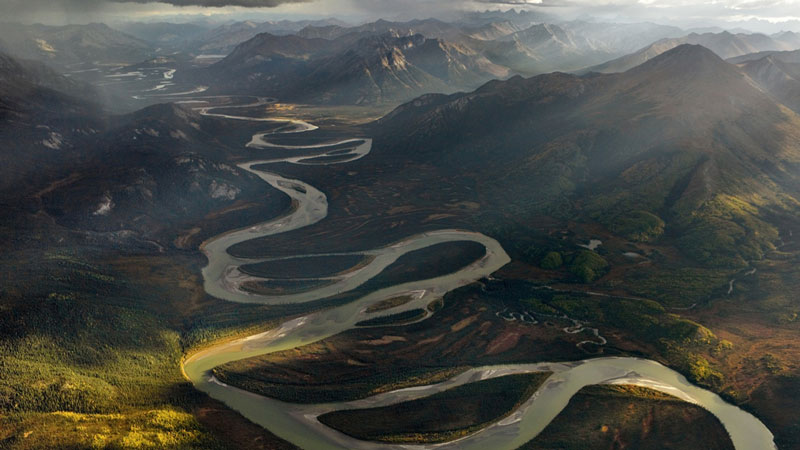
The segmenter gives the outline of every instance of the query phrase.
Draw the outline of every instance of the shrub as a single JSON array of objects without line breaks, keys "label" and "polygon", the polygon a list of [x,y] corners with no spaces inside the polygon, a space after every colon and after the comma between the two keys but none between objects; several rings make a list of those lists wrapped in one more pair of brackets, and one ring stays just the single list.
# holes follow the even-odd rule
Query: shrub
[{"label": "shrub", "polygon": [[611,227],[614,232],[630,240],[640,242],[648,242],[657,239],[664,233],[665,223],[661,218],[647,211],[638,210],[626,214],[622,214],[616,217]]},{"label": "shrub", "polygon": [[608,266],[608,262],[603,257],[592,251],[586,250],[581,250],[575,255],[569,268],[570,272],[574,274],[581,282],[586,283],[592,282],[604,275]]},{"label": "shrub", "polygon": [[551,251],[545,255],[542,259],[540,263],[540,268],[547,270],[553,270],[558,268],[562,266],[563,262],[562,256],[559,252]]}]

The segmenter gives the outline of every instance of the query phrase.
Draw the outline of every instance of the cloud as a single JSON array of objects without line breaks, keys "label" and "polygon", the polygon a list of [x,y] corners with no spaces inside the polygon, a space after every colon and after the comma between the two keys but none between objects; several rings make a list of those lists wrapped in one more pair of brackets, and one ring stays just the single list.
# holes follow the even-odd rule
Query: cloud
[{"label": "cloud", "polygon": [[285,5],[306,3],[313,0],[160,0],[156,1],[150,0],[0,0],[0,23],[4,20],[13,20],[27,22],[66,23],[85,23],[89,21],[104,21],[110,13],[120,17],[130,13],[133,17],[143,11],[152,12],[157,11],[179,13],[183,11],[197,13],[207,8],[213,8],[218,11],[232,8],[277,8]]},{"label": "cloud", "polygon": [[[227,17],[237,20],[247,17],[304,19],[309,18],[336,17],[353,22],[373,20],[379,18],[398,20],[433,17],[446,19],[458,17],[459,12],[489,9],[505,9],[509,8],[535,10],[559,20],[579,19],[612,22],[650,21],[686,27],[719,25],[727,26],[733,23],[755,29],[771,30],[776,28],[763,23],[788,23],[796,19],[800,8],[800,0],[519,0],[157,0],[0,0],[0,22],[5,20],[56,24],[140,20],[155,17],[186,17],[215,15],[220,18]],[[800,29],[800,25],[794,26],[793,21],[790,27]]]},{"label": "cloud", "polygon": [[[237,6],[255,8],[271,8],[290,3],[303,3],[311,0],[159,0],[159,3],[164,3],[176,6],[189,6],[216,7]],[[121,3],[149,3],[152,1],[146,0],[112,0]]]}]

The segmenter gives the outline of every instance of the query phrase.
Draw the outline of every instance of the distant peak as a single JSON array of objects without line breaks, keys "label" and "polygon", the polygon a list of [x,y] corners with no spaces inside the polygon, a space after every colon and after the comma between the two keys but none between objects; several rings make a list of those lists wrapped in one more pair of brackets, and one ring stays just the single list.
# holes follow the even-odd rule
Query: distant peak
[{"label": "distant peak", "polygon": [[729,69],[730,65],[724,61],[712,51],[702,45],[694,44],[681,44],[630,70],[633,71],[641,71],[656,70],[663,71],[668,70],[697,72],[700,68],[725,69]]}]

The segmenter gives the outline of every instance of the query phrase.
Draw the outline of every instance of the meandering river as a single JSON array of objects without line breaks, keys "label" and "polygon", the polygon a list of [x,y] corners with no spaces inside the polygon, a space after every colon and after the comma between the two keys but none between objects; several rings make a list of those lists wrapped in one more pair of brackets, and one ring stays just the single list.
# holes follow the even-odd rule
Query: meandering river
[{"label": "meandering river", "polygon": [[[183,363],[184,374],[198,388],[284,439],[303,448],[314,449],[420,448],[513,449],[532,439],[554,419],[577,391],[587,385],[607,383],[636,384],[667,393],[704,407],[720,419],[738,450],[762,450],[775,448],[772,434],[756,417],[722,400],[715,394],[691,384],[680,374],[656,362],[634,358],[599,358],[567,363],[510,364],[472,369],[442,383],[393,391],[351,402],[305,405],[285,403],[220,383],[210,374],[213,368],[225,363],[309,344],[351,329],[361,320],[416,309],[425,309],[428,304],[452,290],[488,276],[511,260],[497,241],[479,233],[451,229],[419,234],[382,247],[353,252],[371,257],[362,267],[337,277],[330,283],[306,291],[284,295],[260,295],[242,289],[242,283],[262,279],[239,272],[239,266],[270,260],[233,257],[227,251],[231,246],[248,240],[298,229],[318,222],[326,217],[328,205],[325,194],[303,181],[287,178],[255,167],[280,162],[298,164],[342,164],[369,155],[372,143],[371,139],[359,138],[306,146],[286,146],[270,142],[270,136],[282,133],[296,133],[313,130],[315,126],[299,120],[251,117],[212,113],[217,108],[228,109],[264,105],[269,99],[258,99],[254,104],[197,108],[202,114],[232,120],[248,120],[264,122],[283,122],[291,126],[254,135],[247,146],[261,148],[303,149],[304,156],[259,160],[242,163],[239,167],[255,174],[271,186],[290,196],[294,205],[290,213],[251,227],[230,231],[207,241],[201,246],[209,261],[203,272],[206,291],[213,296],[234,302],[272,304],[309,302],[354,289],[379,273],[403,254],[443,242],[470,241],[480,243],[487,250],[482,258],[453,273],[430,279],[400,284],[377,291],[349,303],[309,314],[286,322],[276,329],[212,347],[188,356]],[[509,416],[473,434],[453,442],[427,445],[392,445],[358,440],[323,425],[316,418],[321,414],[335,410],[387,405],[431,395],[448,388],[482,379],[532,371],[554,372],[534,395]],[[383,300],[409,294],[411,302],[383,311],[366,313],[368,307]],[[335,161],[324,162],[319,156],[335,156]]]}]

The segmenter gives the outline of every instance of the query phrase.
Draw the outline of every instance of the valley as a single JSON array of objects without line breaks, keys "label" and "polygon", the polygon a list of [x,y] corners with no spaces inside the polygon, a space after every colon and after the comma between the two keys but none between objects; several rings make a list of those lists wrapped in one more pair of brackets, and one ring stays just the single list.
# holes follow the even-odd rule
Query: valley
[{"label": "valley", "polygon": [[456,20],[375,21],[354,25],[335,20],[125,25],[15,25],[0,32],[0,140],[2,144],[0,242],[0,448],[69,448],[269,449],[274,448],[645,448],[800,449],[800,426],[793,412],[800,401],[800,308],[796,300],[800,197],[800,119],[796,97],[798,35],[699,30],[647,23],[546,22],[548,16],[514,11],[465,14]]}]

